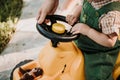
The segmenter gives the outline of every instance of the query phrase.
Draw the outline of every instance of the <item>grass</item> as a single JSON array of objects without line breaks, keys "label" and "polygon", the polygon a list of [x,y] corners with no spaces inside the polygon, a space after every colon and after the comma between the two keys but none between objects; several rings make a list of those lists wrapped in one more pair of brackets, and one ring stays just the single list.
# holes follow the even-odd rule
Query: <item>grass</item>
[{"label": "grass", "polygon": [[23,1],[21,0],[0,0],[0,54],[2,52],[10,40],[12,36],[15,31],[15,25],[20,17],[21,13],[22,13]]}]

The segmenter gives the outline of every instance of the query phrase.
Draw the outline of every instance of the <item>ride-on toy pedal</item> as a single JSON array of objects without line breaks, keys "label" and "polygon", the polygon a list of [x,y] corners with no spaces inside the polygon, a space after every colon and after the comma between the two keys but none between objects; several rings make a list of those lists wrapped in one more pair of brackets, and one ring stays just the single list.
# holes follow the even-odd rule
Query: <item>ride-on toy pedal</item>
[{"label": "ride-on toy pedal", "polygon": [[[41,24],[36,24],[37,29],[40,33],[41,34],[47,38],[51,40],[40,52],[38,59],[37,59],[33,61],[28,62],[22,65],[18,66],[12,71],[11,75],[11,80],[85,80],[84,69],[84,58],[80,49],[76,47],[76,45],[71,41],[77,39],[79,35],[73,35],[66,30],[62,33],[61,34],[53,32],[52,30],[52,26],[53,24],[59,22],[57,21],[62,21],[66,23],[65,18],[64,16],[56,15],[49,15],[45,18],[50,20],[50,24],[45,23]],[[113,73],[114,80],[119,80],[120,70],[120,66],[117,66]],[[119,64],[120,62],[120,56],[119,54],[116,64]]]}]

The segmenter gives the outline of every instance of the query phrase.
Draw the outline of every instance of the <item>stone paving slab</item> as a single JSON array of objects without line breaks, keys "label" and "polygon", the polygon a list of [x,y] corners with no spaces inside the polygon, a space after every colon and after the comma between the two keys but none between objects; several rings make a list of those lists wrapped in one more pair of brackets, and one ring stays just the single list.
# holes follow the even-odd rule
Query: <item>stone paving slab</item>
[{"label": "stone paving slab", "polygon": [[0,80],[10,80],[10,76],[11,70],[7,70],[3,72],[0,72]]},{"label": "stone paving slab", "polygon": [[39,46],[43,46],[43,44],[48,40],[40,34],[37,30],[36,27],[36,23],[37,23],[35,18],[30,18],[28,19],[24,19],[19,21],[16,26],[17,26],[16,31],[12,38],[7,46],[7,48],[3,51],[1,55],[3,55],[16,52],[21,52],[28,49],[34,48]]},{"label": "stone paving slab", "polygon": [[[48,43],[48,39],[47,39],[41,35],[37,32],[32,31],[28,31],[24,30],[25,31],[18,31],[16,32],[11,40],[7,46],[7,47],[0,56],[0,62],[1,60],[0,65],[0,71],[2,71],[7,70],[11,68],[17,63],[20,61],[22,61],[22,60],[31,58],[33,59],[37,58],[37,57],[39,53],[42,48],[46,43],[47,41]],[[10,65],[7,65],[8,64]]]}]

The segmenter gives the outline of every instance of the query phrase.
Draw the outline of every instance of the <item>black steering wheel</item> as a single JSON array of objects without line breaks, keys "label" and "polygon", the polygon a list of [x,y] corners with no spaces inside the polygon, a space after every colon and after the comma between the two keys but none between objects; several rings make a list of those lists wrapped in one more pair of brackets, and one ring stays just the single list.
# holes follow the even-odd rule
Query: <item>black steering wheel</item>
[{"label": "black steering wheel", "polygon": [[48,15],[47,14],[46,19],[49,19],[51,23],[50,25],[48,25],[45,23],[39,24],[37,23],[36,25],[37,29],[39,32],[41,34],[52,41],[52,45],[53,47],[57,47],[57,43],[60,42],[68,42],[74,40],[78,38],[78,37],[77,33],[76,35],[72,35],[72,33],[66,31],[62,34],[57,34],[52,31],[52,24],[56,23],[58,22],[56,21],[61,21],[67,23],[64,16],[58,15]]}]

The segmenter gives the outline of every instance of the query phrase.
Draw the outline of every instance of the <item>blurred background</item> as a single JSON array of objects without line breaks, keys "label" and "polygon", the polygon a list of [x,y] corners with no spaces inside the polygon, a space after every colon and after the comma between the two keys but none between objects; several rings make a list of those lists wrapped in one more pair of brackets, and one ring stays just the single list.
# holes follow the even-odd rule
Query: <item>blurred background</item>
[{"label": "blurred background", "polygon": [[[22,61],[30,59],[34,59],[33,60],[37,58],[40,51],[49,40],[44,37],[41,35],[39,33],[36,28],[36,22],[37,24],[36,18],[39,9],[41,5],[44,1],[45,0],[0,0],[0,80],[10,80],[10,74],[12,70],[15,66],[17,64]],[[64,11],[64,10],[65,9],[61,8],[63,10],[60,10],[60,7],[62,7],[68,6],[66,5],[67,4],[63,5],[63,2],[66,0],[58,0],[60,1],[60,5],[59,5],[57,13],[60,14],[65,15],[71,11],[73,12],[73,10],[71,10],[74,6],[69,7],[68,11]],[[67,0],[68,2],[71,1],[75,1],[73,0]],[[74,4],[73,2],[72,5]],[[75,0],[77,1],[79,0]]]},{"label": "blurred background", "polygon": [[39,8],[44,0],[0,0],[0,80],[9,80],[10,75],[11,71],[15,65],[21,61],[25,60],[26,59],[33,59],[37,58],[37,54],[38,55],[40,50],[47,41],[47,39],[42,36],[37,32],[36,27],[36,18],[38,11]]}]

